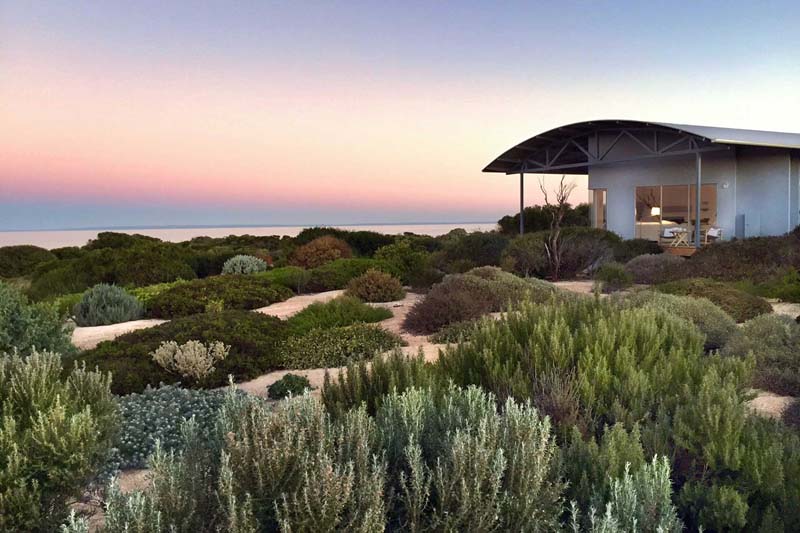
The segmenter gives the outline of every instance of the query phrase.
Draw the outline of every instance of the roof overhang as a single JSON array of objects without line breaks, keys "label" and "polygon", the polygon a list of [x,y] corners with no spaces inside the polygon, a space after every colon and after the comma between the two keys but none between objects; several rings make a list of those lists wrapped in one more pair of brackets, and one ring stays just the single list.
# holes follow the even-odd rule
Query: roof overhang
[{"label": "roof overhang", "polygon": [[[485,167],[482,171],[495,173],[588,174],[589,167],[631,161],[694,154],[704,152],[730,150],[740,145],[800,150],[800,134],[649,122],[626,120],[598,120],[565,125],[535,136],[509,149]],[[630,148],[620,155],[619,146],[626,143]]]}]

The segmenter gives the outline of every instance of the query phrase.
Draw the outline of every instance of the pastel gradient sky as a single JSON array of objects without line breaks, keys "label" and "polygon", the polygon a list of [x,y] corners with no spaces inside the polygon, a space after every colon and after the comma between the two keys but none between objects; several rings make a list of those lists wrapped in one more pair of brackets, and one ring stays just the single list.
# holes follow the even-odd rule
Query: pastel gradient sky
[{"label": "pastel gradient sky", "polygon": [[[626,118],[800,132],[800,11],[795,0],[783,2],[589,2],[369,2],[77,1],[5,1],[0,2],[0,230],[199,224],[294,224],[494,220],[517,209],[517,178],[480,173],[484,165],[508,147],[539,132],[565,123],[600,118]],[[540,201],[535,179],[528,179],[528,204]],[[585,180],[581,177],[574,201],[585,200]]]}]

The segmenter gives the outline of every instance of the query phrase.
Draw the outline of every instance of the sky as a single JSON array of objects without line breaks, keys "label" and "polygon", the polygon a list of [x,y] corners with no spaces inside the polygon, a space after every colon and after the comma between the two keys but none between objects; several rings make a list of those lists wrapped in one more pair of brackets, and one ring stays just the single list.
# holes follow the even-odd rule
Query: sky
[{"label": "sky", "polygon": [[[548,2],[314,1],[269,2],[191,1],[0,1],[0,230],[163,225],[324,224],[491,221],[518,208],[518,178],[480,172],[484,166],[506,149],[542,131],[567,123],[604,118],[631,119],[800,132],[800,12],[795,1]],[[536,176],[527,178],[526,205],[541,202]],[[586,201],[586,179],[578,176],[573,202]]]}]

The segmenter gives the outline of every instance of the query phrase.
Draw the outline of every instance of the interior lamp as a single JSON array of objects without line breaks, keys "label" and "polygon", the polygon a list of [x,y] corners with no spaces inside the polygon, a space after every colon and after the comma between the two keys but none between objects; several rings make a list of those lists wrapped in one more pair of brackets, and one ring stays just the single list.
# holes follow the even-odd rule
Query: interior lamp
[{"label": "interior lamp", "polygon": [[652,206],[650,212],[651,216],[659,216],[661,215],[661,211],[660,207],[656,206],[653,207]]}]

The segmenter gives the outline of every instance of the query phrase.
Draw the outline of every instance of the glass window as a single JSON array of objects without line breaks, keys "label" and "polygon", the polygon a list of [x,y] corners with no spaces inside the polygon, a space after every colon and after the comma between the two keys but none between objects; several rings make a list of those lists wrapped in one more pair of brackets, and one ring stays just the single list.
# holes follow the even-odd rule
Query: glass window
[{"label": "glass window", "polygon": [[607,189],[594,189],[590,191],[590,198],[592,222],[592,227],[606,229],[607,227],[607,206],[606,201]]},{"label": "glass window", "polygon": [[[648,186],[636,187],[635,237],[654,241],[658,241],[665,228],[672,227],[683,227],[690,232],[690,241],[694,234],[696,185],[670,185],[668,186]],[[701,231],[717,225],[717,195],[716,184],[703,184],[701,188],[701,213],[700,217]]]},{"label": "glass window", "polygon": [[[700,220],[701,230],[704,231],[711,227],[717,226],[717,189],[715,184],[703,184],[701,187],[701,201]],[[696,186],[692,184],[690,191],[689,206],[690,204],[689,215],[693,227],[695,218]]]},{"label": "glass window", "polygon": [[636,187],[635,225],[635,237],[650,240],[658,240],[660,229],[661,203],[661,190],[660,186]]}]

